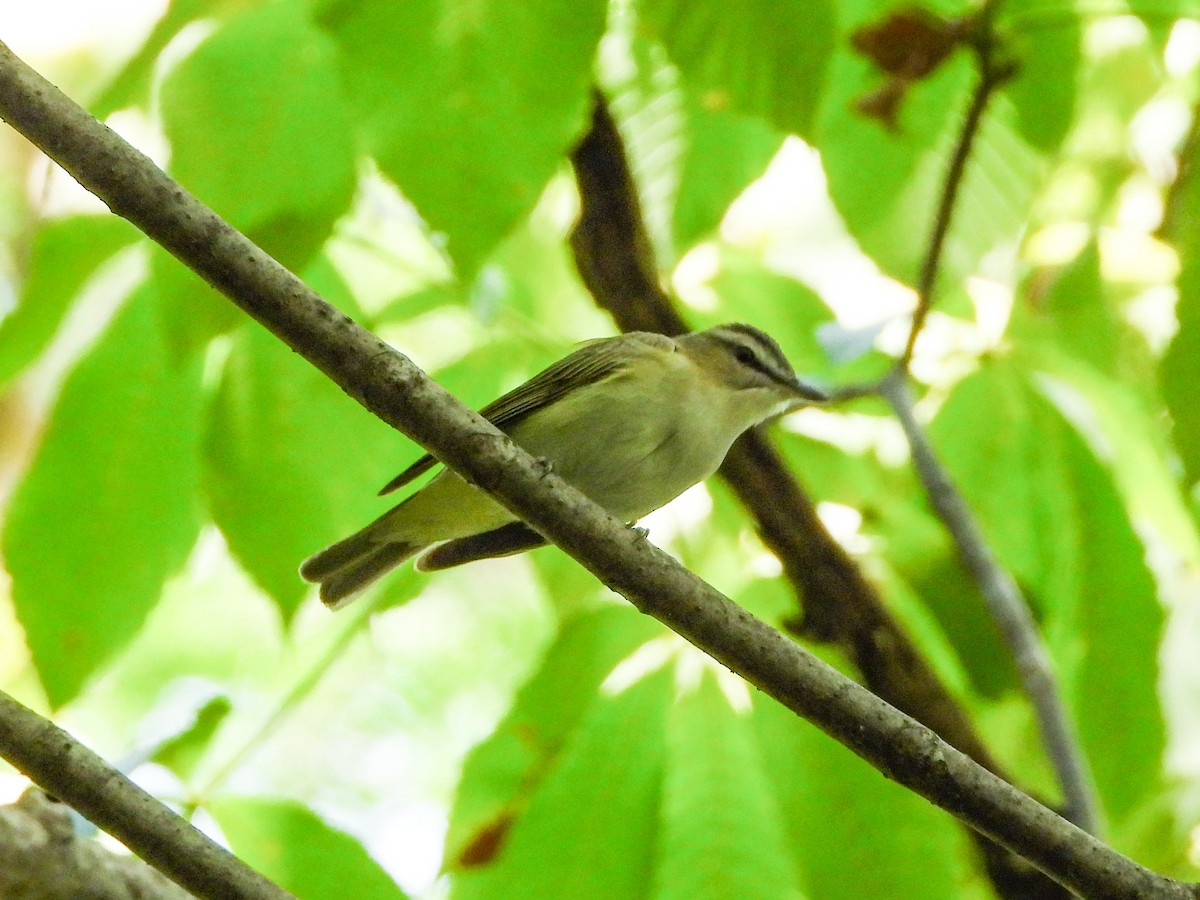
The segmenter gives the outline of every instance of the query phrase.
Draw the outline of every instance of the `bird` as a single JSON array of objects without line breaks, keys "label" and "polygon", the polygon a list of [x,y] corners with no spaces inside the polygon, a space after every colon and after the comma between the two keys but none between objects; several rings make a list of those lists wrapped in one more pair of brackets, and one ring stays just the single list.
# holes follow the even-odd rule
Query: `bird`
[{"label": "bird", "polygon": [[[635,332],[584,342],[576,350],[480,410],[480,414],[535,458],[545,460],[553,471],[623,521],[633,523],[716,472],[735,439],[751,427],[796,408],[828,399],[823,389],[798,377],[775,339],[749,324],[729,323],[673,337],[651,332]],[[437,571],[480,559],[511,555],[547,544],[546,539],[481,490],[446,468],[424,486],[360,530],[304,560],[300,577],[319,586],[319,598],[331,609],[341,608],[384,574],[415,556],[418,571]],[[379,490],[381,497],[403,487],[437,464],[426,454]]]}]

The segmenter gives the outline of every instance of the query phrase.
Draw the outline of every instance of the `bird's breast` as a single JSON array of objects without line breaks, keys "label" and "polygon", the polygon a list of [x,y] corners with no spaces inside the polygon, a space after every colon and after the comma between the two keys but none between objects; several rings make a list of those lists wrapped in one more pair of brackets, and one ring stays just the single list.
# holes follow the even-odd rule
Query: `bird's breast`
[{"label": "bird's breast", "polygon": [[514,439],[532,454],[552,460],[556,472],[617,516],[630,522],[665,504],[692,485],[715,472],[732,442],[747,426],[729,404],[727,394],[696,378],[685,359],[670,364],[622,373],[580,389],[526,419],[511,432]]}]

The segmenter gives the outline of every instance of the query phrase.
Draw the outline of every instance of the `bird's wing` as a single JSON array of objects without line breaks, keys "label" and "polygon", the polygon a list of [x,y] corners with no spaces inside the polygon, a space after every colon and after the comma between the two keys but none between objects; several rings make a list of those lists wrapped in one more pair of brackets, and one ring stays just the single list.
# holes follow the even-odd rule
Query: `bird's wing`
[{"label": "bird's wing", "polygon": [[[492,424],[506,433],[521,420],[577,389],[607,378],[625,366],[631,358],[630,350],[636,348],[652,351],[674,351],[675,341],[664,335],[646,332],[631,332],[626,334],[584,342],[578,349],[481,409],[480,414]],[[437,462],[431,455],[425,455],[407,468],[379,491],[380,496],[389,493],[410,482],[434,466]]]}]

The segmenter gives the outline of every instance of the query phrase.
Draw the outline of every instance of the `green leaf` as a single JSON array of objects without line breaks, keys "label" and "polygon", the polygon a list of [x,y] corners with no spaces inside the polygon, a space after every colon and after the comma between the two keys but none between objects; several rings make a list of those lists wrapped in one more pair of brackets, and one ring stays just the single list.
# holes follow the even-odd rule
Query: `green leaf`
[{"label": "green leaf", "polygon": [[[1033,146],[1044,152],[1057,151],[1073,124],[1081,63],[1082,19],[1074,18],[1059,0],[1047,2],[1027,2],[1019,4],[1001,4],[996,23],[1001,35],[1000,53],[1017,64],[1016,75],[1001,88],[1012,101],[1017,114],[1016,123],[1023,137]],[[1017,15],[1023,21],[1006,31],[1006,13]]]},{"label": "green leaf", "polygon": [[398,16],[395,4],[382,0],[326,0],[320,20],[339,43],[348,92],[358,102],[368,148],[433,229],[446,234],[448,252],[467,281],[509,229],[532,208],[542,190],[585,125],[593,61],[608,7],[598,0],[563,4],[560,0],[534,0],[518,4],[487,0],[465,4],[444,0],[410,0]]},{"label": "green leaf", "polygon": [[984,535],[1001,562],[1027,591],[1034,591],[1029,599],[1041,610],[1063,601],[1063,578],[1077,571],[1079,523],[1074,497],[1062,488],[1070,482],[1071,467],[1065,456],[1064,444],[1071,436],[1060,416],[1039,396],[1016,366],[996,359],[958,383],[930,425],[929,434],[944,465],[982,527]]},{"label": "green leaf", "polygon": [[124,220],[114,216],[85,215],[44,222],[33,239],[25,280],[15,309],[0,321],[0,385],[31,363],[49,343],[74,299],[99,266],[138,238],[138,232]]},{"label": "green leaf", "polygon": [[188,25],[201,18],[214,19],[253,5],[254,0],[173,0],[137,52],[111,80],[97,99],[88,105],[89,111],[99,119],[103,119],[116,110],[144,102],[151,92],[159,56],[170,42]]},{"label": "green leaf", "polygon": [[270,4],[233,17],[168,74],[161,88],[161,108],[165,131],[172,144],[171,173],[185,186],[289,267],[301,267],[330,234],[334,222],[349,206],[355,186],[355,150],[331,40],[306,20],[302,4]]},{"label": "green leaf", "polygon": [[699,4],[678,0],[639,0],[639,17],[661,41],[687,81],[688,89],[710,109],[731,109],[764,119],[783,132],[808,136],[826,79],[826,67],[836,41],[834,5],[828,0],[752,0],[736,4]]},{"label": "green leaf", "polygon": [[[801,897],[792,850],[774,789],[765,770],[749,713],[735,713],[712,671],[704,671],[696,687],[674,703],[668,715],[667,754],[655,875],[651,896],[657,900],[781,900]],[[750,695],[739,680],[736,686],[746,692],[747,704]]]},{"label": "green leaf", "polygon": [[[1145,563],[1145,550],[1134,529],[1114,477],[1047,397],[1080,404],[1044,376],[1034,380],[1013,361],[997,360],[959,383],[930,429],[946,467],[971,506],[1000,562],[1017,576],[1040,617],[1055,666],[1079,728],[1106,809],[1118,822],[1158,789],[1164,742],[1162,714],[1156,690],[1158,645],[1164,621],[1155,583]],[[961,636],[970,624],[943,622],[973,673],[989,665]],[[935,592],[927,599],[937,612],[942,602]],[[992,627],[983,618],[973,628]],[[1084,416],[1090,426],[1095,415]]]},{"label": "green leaf", "polygon": [[511,825],[586,714],[596,702],[601,685],[617,665],[653,637],[663,634],[662,626],[624,606],[607,606],[573,617],[546,655],[536,675],[521,691],[510,713],[492,736],[473,751],[465,764],[447,836],[446,869],[469,869],[489,862],[501,847]]},{"label": "green leaf", "polygon": [[458,900],[545,897],[569,897],[573,900],[643,898],[651,875],[663,763],[666,712],[674,687],[672,666],[660,668],[620,692],[602,691],[569,736],[553,765],[542,775],[526,806],[516,815],[497,855],[490,856],[477,867],[455,876],[452,896]]},{"label": "green leaf", "polygon": [[194,719],[185,729],[163,741],[155,750],[151,758],[155,762],[170,769],[183,780],[189,778],[211,743],[218,729],[226,720],[233,708],[231,699],[222,693],[212,697],[195,711]]},{"label": "green leaf", "polygon": [[[815,145],[821,152],[831,197],[855,240],[887,274],[909,284],[915,283],[926,253],[953,146],[960,132],[975,77],[972,62],[965,54],[956,54],[928,78],[909,86],[901,104],[898,125],[894,132],[856,109],[857,100],[880,86],[881,76],[864,60],[843,51],[835,54],[830,82],[820,114]],[[1044,166],[1042,159],[1020,135],[1015,109],[1009,96],[1000,93],[992,99],[975,141],[945,245],[939,283],[941,296],[961,297],[963,279],[974,272],[982,257],[992,251],[1012,249],[1026,226],[1026,217]]]},{"label": "green leaf", "polygon": [[[1171,209],[1164,230],[1178,252],[1181,266],[1177,281],[1179,299],[1176,306],[1178,329],[1161,363],[1160,380],[1163,396],[1173,423],[1173,437],[1190,485],[1200,481],[1200,375],[1200,230],[1194,226],[1200,216],[1200,174],[1194,165],[1184,170],[1174,192]],[[1196,153],[1194,144],[1190,152]]]},{"label": "green leaf", "polygon": [[904,898],[908,900],[983,900],[994,896],[975,872],[976,860],[963,829],[950,817],[916,795],[886,779],[846,749],[774,701],[755,694],[753,722],[757,727],[759,753],[789,833],[791,851],[801,868],[804,886],[812,898]]},{"label": "green leaf", "polygon": [[236,855],[300,900],[342,900],[351,892],[355,900],[402,900],[407,896],[369,854],[357,839],[330,825],[307,807],[295,801],[275,798],[221,798],[204,804],[223,831]]},{"label": "green leaf", "polygon": [[[237,333],[207,417],[204,445],[204,483],[211,512],[237,560],[278,605],[288,620],[309,589],[296,573],[299,562],[327,544],[365,525],[396,501],[377,499],[376,492],[400,467],[407,443],[405,438],[354,402],[326,377],[256,323],[248,323]],[[308,280],[331,296],[345,294],[324,265],[308,272]]]},{"label": "green leaf", "polygon": [[716,231],[729,207],[745,188],[762,175],[782,144],[782,135],[762,122],[715,106],[710,100],[685,92],[685,106],[688,112],[687,126],[690,140],[683,158],[679,189],[673,218],[676,247],[682,252]]},{"label": "green leaf", "polygon": [[1125,335],[1126,327],[1107,297],[1101,273],[1099,248],[1093,239],[1081,253],[1058,273],[1038,303],[1018,306],[1014,313],[1014,319],[1027,315],[1034,316],[1048,327],[1055,342],[1078,359],[1088,363],[1101,372],[1115,375],[1119,370],[1121,342]]},{"label": "green leaf", "polygon": [[1051,646],[1061,671],[1066,673],[1066,688],[1076,714],[1081,736],[1104,806],[1112,820],[1119,825],[1162,788],[1161,775],[1166,740],[1163,714],[1158,694],[1158,654],[1165,621],[1153,578],[1145,563],[1145,551],[1109,474],[1079,438],[1066,443],[1073,483],[1068,486],[1079,508],[1079,600],[1066,614],[1047,623]]},{"label": "green leaf", "polygon": [[181,566],[194,542],[198,527],[200,361],[194,357],[181,361],[165,347],[154,293],[144,290],[136,294],[66,380],[38,454],[12,500],[4,536],[5,557],[13,580],[13,598],[38,672],[53,707],[71,700],[91,675],[130,640],[158,599],[165,580]]},{"label": "green leaf", "polygon": [[761,175],[781,145],[784,136],[762,119],[725,108],[718,98],[690,90],[680,83],[680,74],[668,60],[665,50],[641,31],[620,29],[606,37],[600,78],[618,124],[637,186],[646,225],[662,268],[669,269],[690,247],[716,230],[733,200],[755,179]]}]

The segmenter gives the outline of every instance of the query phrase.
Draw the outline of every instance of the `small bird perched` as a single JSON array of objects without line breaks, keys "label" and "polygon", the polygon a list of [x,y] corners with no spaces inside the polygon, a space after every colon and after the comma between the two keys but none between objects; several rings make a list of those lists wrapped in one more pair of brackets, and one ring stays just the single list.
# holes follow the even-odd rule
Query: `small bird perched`
[{"label": "small bird perched", "polygon": [[[800,380],[772,337],[746,324],[727,324],[673,338],[642,331],[591,341],[484,408],[480,413],[531,455],[548,460],[556,473],[625,522],[634,522],[715,472],[735,439],[752,426],[794,408],[826,399],[824,392]],[[359,531],[308,558],[299,569],[303,579],[320,584],[321,601],[335,609],[401,562],[425,550],[415,566],[429,572],[479,559],[508,555],[544,545],[546,540],[485,493],[447,469],[414,494]],[[379,494],[391,493],[437,464],[427,454],[386,485]]]}]

